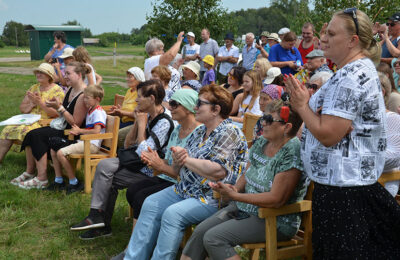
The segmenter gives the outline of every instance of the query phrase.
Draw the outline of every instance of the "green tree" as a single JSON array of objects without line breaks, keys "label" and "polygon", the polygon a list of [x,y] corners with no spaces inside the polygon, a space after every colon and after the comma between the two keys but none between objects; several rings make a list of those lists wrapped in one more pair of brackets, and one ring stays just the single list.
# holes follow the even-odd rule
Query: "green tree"
[{"label": "green tree", "polygon": [[[81,36],[83,38],[89,38],[93,37],[93,36],[89,28],[84,28],[84,31],[82,31]],[[77,20],[73,20],[71,21],[66,21],[68,22],[61,24],[64,25],[81,25]]]},{"label": "green tree", "polygon": [[147,33],[147,23],[140,28],[133,28],[131,31],[131,41],[132,45],[140,45],[145,44],[148,39]]},{"label": "green tree", "polygon": [[[148,35],[158,37],[163,41],[167,48],[174,42],[176,41],[176,35],[181,31],[191,31],[200,36],[201,29],[205,27],[209,29],[212,37],[217,40],[222,39],[225,34],[229,31],[235,33],[238,29],[234,25],[232,17],[227,14],[227,10],[222,7],[222,0],[156,0],[152,3],[153,9],[152,14],[146,17],[148,22],[147,31]],[[200,37],[196,37],[196,41],[200,43]]]},{"label": "green tree", "polygon": [[5,24],[2,36],[2,39],[5,44],[11,46],[29,46],[29,42],[28,33],[24,31],[24,24],[13,21],[10,21]]},{"label": "green tree", "polygon": [[329,22],[334,12],[345,9],[351,7],[356,7],[361,10],[365,12],[370,18],[374,22],[386,22],[386,18],[391,16],[395,12],[400,10],[400,0],[313,0],[314,9],[313,12],[312,19],[317,28],[321,28],[324,22]]}]

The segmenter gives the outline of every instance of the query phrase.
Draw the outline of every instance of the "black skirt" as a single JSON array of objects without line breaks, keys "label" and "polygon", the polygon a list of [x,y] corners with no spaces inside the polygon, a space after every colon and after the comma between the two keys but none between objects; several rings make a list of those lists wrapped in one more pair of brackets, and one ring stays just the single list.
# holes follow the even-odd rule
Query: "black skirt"
[{"label": "black skirt", "polygon": [[30,146],[32,150],[33,155],[38,162],[43,156],[45,154],[50,151],[49,140],[50,137],[64,137],[64,130],[57,130],[48,126],[46,127],[38,128],[31,131],[26,135],[24,139],[21,147],[21,151],[25,149],[25,147]]},{"label": "black skirt", "polygon": [[313,249],[313,259],[400,259],[400,207],[392,196],[378,183],[368,186],[346,187],[336,187],[318,184],[316,182],[313,194],[312,213],[313,235],[312,233]]}]

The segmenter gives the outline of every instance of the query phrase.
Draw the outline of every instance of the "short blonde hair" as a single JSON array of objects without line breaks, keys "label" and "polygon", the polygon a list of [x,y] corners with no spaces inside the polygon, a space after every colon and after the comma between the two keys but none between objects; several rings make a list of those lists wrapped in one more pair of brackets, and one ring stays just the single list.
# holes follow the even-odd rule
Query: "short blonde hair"
[{"label": "short blonde hair", "polygon": [[73,57],[74,57],[76,61],[86,63],[91,63],[91,59],[89,54],[87,50],[87,49],[82,46],[78,46],[78,47],[74,49],[73,53]]},{"label": "short blonde hair", "polygon": [[260,58],[256,60],[254,65],[258,65],[256,66],[260,67],[260,75],[263,80],[266,76],[267,78],[267,73],[270,68],[272,68],[272,66],[268,60],[269,59],[264,58]]},{"label": "short blonde hair", "polygon": [[104,90],[101,85],[90,85],[84,89],[84,95],[93,97],[94,98],[99,98],[101,102],[104,96]]}]

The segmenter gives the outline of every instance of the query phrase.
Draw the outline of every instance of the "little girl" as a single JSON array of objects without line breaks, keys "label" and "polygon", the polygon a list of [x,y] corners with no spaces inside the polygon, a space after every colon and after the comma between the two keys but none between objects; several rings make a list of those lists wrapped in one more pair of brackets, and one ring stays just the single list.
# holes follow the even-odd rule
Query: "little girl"
[{"label": "little girl", "polygon": [[259,97],[262,86],[261,77],[259,73],[255,71],[251,70],[246,72],[243,77],[243,87],[244,91],[235,98],[232,111],[239,111],[236,117],[231,116],[230,118],[234,121],[239,123],[243,123],[243,117],[246,112],[257,115],[263,115],[262,111],[260,110],[259,101]]}]

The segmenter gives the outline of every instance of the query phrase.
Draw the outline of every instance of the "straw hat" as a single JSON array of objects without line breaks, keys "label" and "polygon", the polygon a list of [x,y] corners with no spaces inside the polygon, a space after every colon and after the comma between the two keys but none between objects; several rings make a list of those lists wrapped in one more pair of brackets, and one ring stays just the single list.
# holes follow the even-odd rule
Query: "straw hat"
[{"label": "straw hat", "polygon": [[35,68],[33,71],[33,73],[39,72],[43,73],[47,75],[54,81],[56,74],[54,69],[53,66],[47,63],[43,63],[38,66],[40,67]]},{"label": "straw hat", "polygon": [[73,53],[74,49],[72,48],[68,48],[70,47],[66,48],[63,51],[62,56],[61,54],[58,58],[64,59],[69,57],[73,57]]}]

